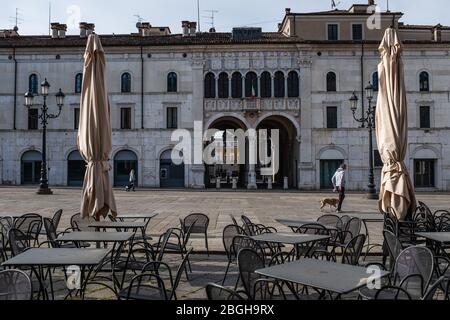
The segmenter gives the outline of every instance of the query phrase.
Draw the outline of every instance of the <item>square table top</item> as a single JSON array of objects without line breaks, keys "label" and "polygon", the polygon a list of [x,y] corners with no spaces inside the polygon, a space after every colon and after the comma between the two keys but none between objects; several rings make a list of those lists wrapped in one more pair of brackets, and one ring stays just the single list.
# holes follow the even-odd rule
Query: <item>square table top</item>
[{"label": "square table top", "polygon": [[156,213],[125,213],[123,214],[119,214],[117,217],[117,219],[151,219],[159,215]]},{"label": "square table top", "polygon": [[389,272],[383,270],[377,275],[368,272],[366,268],[357,266],[326,261],[323,260],[309,259],[304,258],[296,261],[258,270],[255,272],[264,276],[304,285],[318,289],[324,290],[340,294],[346,294],[352,292],[365,286],[371,281],[388,276]]},{"label": "square table top", "polygon": [[57,241],[71,241],[75,242],[79,241],[88,242],[125,242],[130,240],[134,235],[134,233],[130,232],[92,232],[76,232],[66,233],[58,237]]},{"label": "square table top", "polygon": [[301,227],[308,224],[316,224],[324,226],[326,229],[333,230],[337,230],[337,227],[333,225],[326,225],[317,221],[311,220],[305,220],[287,219],[278,219],[274,220],[286,226],[291,227]]},{"label": "square table top", "polygon": [[111,221],[101,221],[99,222],[93,222],[88,225],[88,227],[95,228],[115,229],[122,228],[126,229],[130,228],[131,229],[142,228],[146,227],[147,223],[146,221],[122,221],[124,222],[119,221],[115,222]]},{"label": "square table top", "polygon": [[63,248],[30,248],[24,252],[8,260],[1,265],[6,266],[10,266],[14,267],[21,266],[69,266],[73,265],[86,266],[92,265],[94,266],[100,264],[112,249],[93,249]]},{"label": "square table top", "polygon": [[415,234],[418,236],[423,237],[430,240],[441,243],[450,243],[450,232],[419,232]]},{"label": "square table top", "polygon": [[250,237],[256,241],[269,242],[275,243],[290,244],[294,245],[296,244],[300,244],[318,241],[323,240],[330,238],[330,236],[326,235],[303,234],[295,233],[267,233],[259,235]]},{"label": "square table top", "polygon": [[337,214],[340,218],[341,217],[346,215],[351,217],[352,218],[358,218],[363,221],[368,222],[384,222],[384,215],[380,213],[367,213],[349,212],[346,212]]}]

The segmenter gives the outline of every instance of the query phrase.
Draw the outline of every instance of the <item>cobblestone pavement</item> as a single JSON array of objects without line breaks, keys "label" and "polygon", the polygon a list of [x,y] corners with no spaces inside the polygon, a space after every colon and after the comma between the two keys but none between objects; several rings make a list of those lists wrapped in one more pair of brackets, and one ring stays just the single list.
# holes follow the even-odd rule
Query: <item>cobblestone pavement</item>
[{"label": "cobblestone pavement", "polygon": [[[334,197],[334,195],[321,193],[277,192],[252,192],[240,191],[236,192],[140,190],[135,193],[127,193],[121,190],[115,190],[119,213],[159,213],[149,227],[149,234],[158,235],[169,227],[179,227],[179,219],[193,212],[204,212],[210,217],[209,235],[211,251],[223,251],[222,238],[222,229],[231,222],[230,213],[236,217],[245,214],[256,222],[276,227],[280,231],[288,231],[276,222],[276,218],[288,218],[314,220],[320,217],[319,202],[322,197]],[[70,216],[78,211],[80,198],[80,189],[54,189],[54,196],[37,196],[34,188],[0,188],[0,214],[17,214],[35,212],[49,217],[58,209],[63,208],[64,212],[60,227],[61,231],[69,226]],[[183,277],[178,292],[179,299],[205,299],[204,286],[209,282],[220,282],[226,267],[226,256],[218,254],[207,256],[200,253],[205,249],[203,237],[193,235],[192,245],[196,251],[191,260],[193,272],[188,280]],[[363,194],[354,193],[347,196],[344,208],[345,212],[377,213],[377,201],[365,200]],[[450,209],[449,195],[431,194],[419,194],[418,199],[430,205],[432,209]],[[106,289],[88,288],[88,298],[101,299],[115,298],[113,294]],[[369,226],[372,243],[381,241],[381,224],[372,222]],[[56,296],[63,297],[67,292],[61,274],[56,280],[59,291]],[[166,258],[173,271],[177,270],[180,260],[178,256],[172,255]],[[233,286],[236,278],[236,268],[234,265],[227,285]],[[369,257],[370,260],[379,258]]]}]

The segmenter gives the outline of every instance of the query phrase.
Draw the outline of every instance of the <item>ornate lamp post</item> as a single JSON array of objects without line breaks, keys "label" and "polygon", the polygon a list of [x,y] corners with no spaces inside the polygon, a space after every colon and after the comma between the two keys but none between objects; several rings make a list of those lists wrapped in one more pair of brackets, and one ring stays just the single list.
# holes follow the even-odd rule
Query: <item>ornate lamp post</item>
[{"label": "ornate lamp post", "polygon": [[356,118],[356,112],[358,108],[358,99],[354,91],[350,100],[350,104],[353,115],[353,117],[357,122],[361,123],[364,128],[366,124],[369,132],[369,178],[368,191],[367,198],[375,200],[379,199],[375,186],[374,179],[374,170],[373,147],[373,130],[375,127],[375,113],[376,109],[375,106],[372,106],[372,101],[374,92],[374,88],[370,82],[369,84],[365,89],[367,99],[369,103],[368,109],[365,114],[360,118]]},{"label": "ornate lamp post", "polygon": [[[56,102],[59,109],[59,113],[55,114],[48,113],[47,100],[49,93],[50,84],[48,82],[46,78],[41,84],[41,94],[43,98],[43,104],[41,108],[41,113],[37,117],[41,120],[42,130],[42,153],[41,172],[40,185],[37,194],[46,195],[53,194],[48,184],[48,171],[47,167],[46,154],[46,140],[47,128],[48,120],[57,118],[60,116],[64,102],[65,95],[60,89],[56,96]],[[27,92],[24,97],[25,97],[25,105],[28,109],[33,106],[33,102],[34,96],[31,92]]]}]

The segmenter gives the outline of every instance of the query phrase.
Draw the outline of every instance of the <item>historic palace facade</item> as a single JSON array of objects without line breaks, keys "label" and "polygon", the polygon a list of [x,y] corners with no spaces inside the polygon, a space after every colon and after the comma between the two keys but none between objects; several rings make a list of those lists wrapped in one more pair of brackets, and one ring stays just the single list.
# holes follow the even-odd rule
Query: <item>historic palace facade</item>
[{"label": "historic palace facade", "polygon": [[[231,188],[233,177],[242,189],[249,185],[249,176],[256,176],[257,189],[267,189],[267,180],[261,176],[259,165],[174,165],[170,155],[176,143],[171,141],[171,134],[176,129],[194,130],[194,121],[202,121],[204,129],[280,129],[280,171],[274,175],[274,188],[283,186],[286,180],[291,189],[310,190],[329,189],[331,176],[338,165],[345,161],[349,167],[349,190],[364,190],[367,186],[369,163],[368,132],[354,121],[348,100],[355,91],[359,98],[359,114],[367,104],[363,90],[370,81],[377,89],[378,46],[385,29],[394,22],[404,43],[404,61],[409,113],[409,142],[406,162],[418,190],[450,191],[450,28],[442,26],[408,25],[401,23],[402,14],[397,12],[380,13],[380,28],[373,30],[367,26],[369,5],[354,5],[350,9],[311,13],[293,13],[288,8],[277,32],[266,33],[257,28],[235,28],[231,33],[197,32],[195,22],[182,21],[182,34],[172,34],[168,27],[153,27],[148,23],[138,24],[138,33],[126,35],[100,35],[107,55],[107,80],[110,97],[113,129],[112,178],[116,187],[126,185],[131,168],[135,169],[139,186],[169,188],[215,188],[218,177],[224,188]],[[66,35],[66,26],[54,22],[51,36],[21,36],[14,30],[0,30],[0,183],[9,185],[34,184],[38,182],[41,158],[41,136],[40,125],[34,116],[38,107],[26,109],[23,94],[28,91],[39,93],[40,82],[47,78],[54,94],[60,87],[67,97],[61,117],[51,122],[48,134],[48,152],[49,180],[52,185],[79,186],[83,181],[84,164],[76,148],[84,49],[87,35],[95,29],[92,24],[80,23],[80,35]],[[380,175],[381,165],[377,150],[373,150],[377,180]],[[50,110],[56,110],[55,97],[49,97]]]}]

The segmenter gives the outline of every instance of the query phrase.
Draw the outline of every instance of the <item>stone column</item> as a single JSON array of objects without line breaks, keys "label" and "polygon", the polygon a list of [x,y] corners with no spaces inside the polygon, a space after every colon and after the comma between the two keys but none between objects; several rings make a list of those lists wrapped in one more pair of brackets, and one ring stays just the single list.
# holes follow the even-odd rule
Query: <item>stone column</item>
[{"label": "stone column", "polygon": [[260,97],[261,95],[261,77],[259,76],[257,76],[257,90],[256,97]]},{"label": "stone column", "polygon": [[284,88],[285,92],[284,97],[287,98],[288,96],[288,75],[285,75],[285,83]]},{"label": "stone column", "polygon": [[218,80],[220,78],[216,77],[215,78],[215,97],[216,99],[219,98],[219,94],[218,93],[219,89],[219,85]]},{"label": "stone column", "polygon": [[257,188],[256,177],[256,170],[255,170],[257,158],[257,141],[256,132],[253,132],[253,134],[250,132],[248,139],[249,155],[248,159],[249,163],[248,170],[248,180],[247,189],[252,190],[256,190]]},{"label": "stone column", "polygon": [[275,84],[275,76],[272,75],[271,78],[271,98],[274,98],[275,96],[274,92]]},{"label": "stone column", "polygon": [[[187,124],[183,126],[192,132],[194,121],[204,122],[204,82],[203,78],[204,70],[204,60],[194,60],[192,64],[193,97],[192,102],[192,111],[189,116],[183,115],[188,119],[179,119]],[[192,149],[192,165],[186,165],[186,169],[190,170],[189,179],[189,184],[191,188],[198,189],[205,189],[205,166],[200,163],[194,164],[194,149]]]},{"label": "stone column", "polygon": [[311,60],[308,59],[299,61],[299,65],[302,69],[301,76],[301,89],[300,93],[301,103],[301,113],[300,118],[301,132],[301,136],[296,138],[301,139],[299,151],[299,175],[298,173],[299,181],[299,189],[306,190],[314,190],[316,186],[315,163],[315,156],[312,151],[312,147],[314,142],[312,139],[312,101],[311,97],[312,85],[312,79]]},{"label": "stone column", "polygon": [[229,82],[229,86],[228,90],[229,88],[229,93],[228,98],[232,98],[232,77],[229,77],[229,80],[228,84]]},{"label": "stone column", "polygon": [[246,80],[245,76],[242,76],[242,97],[244,98],[246,97],[245,88],[245,84]]}]

